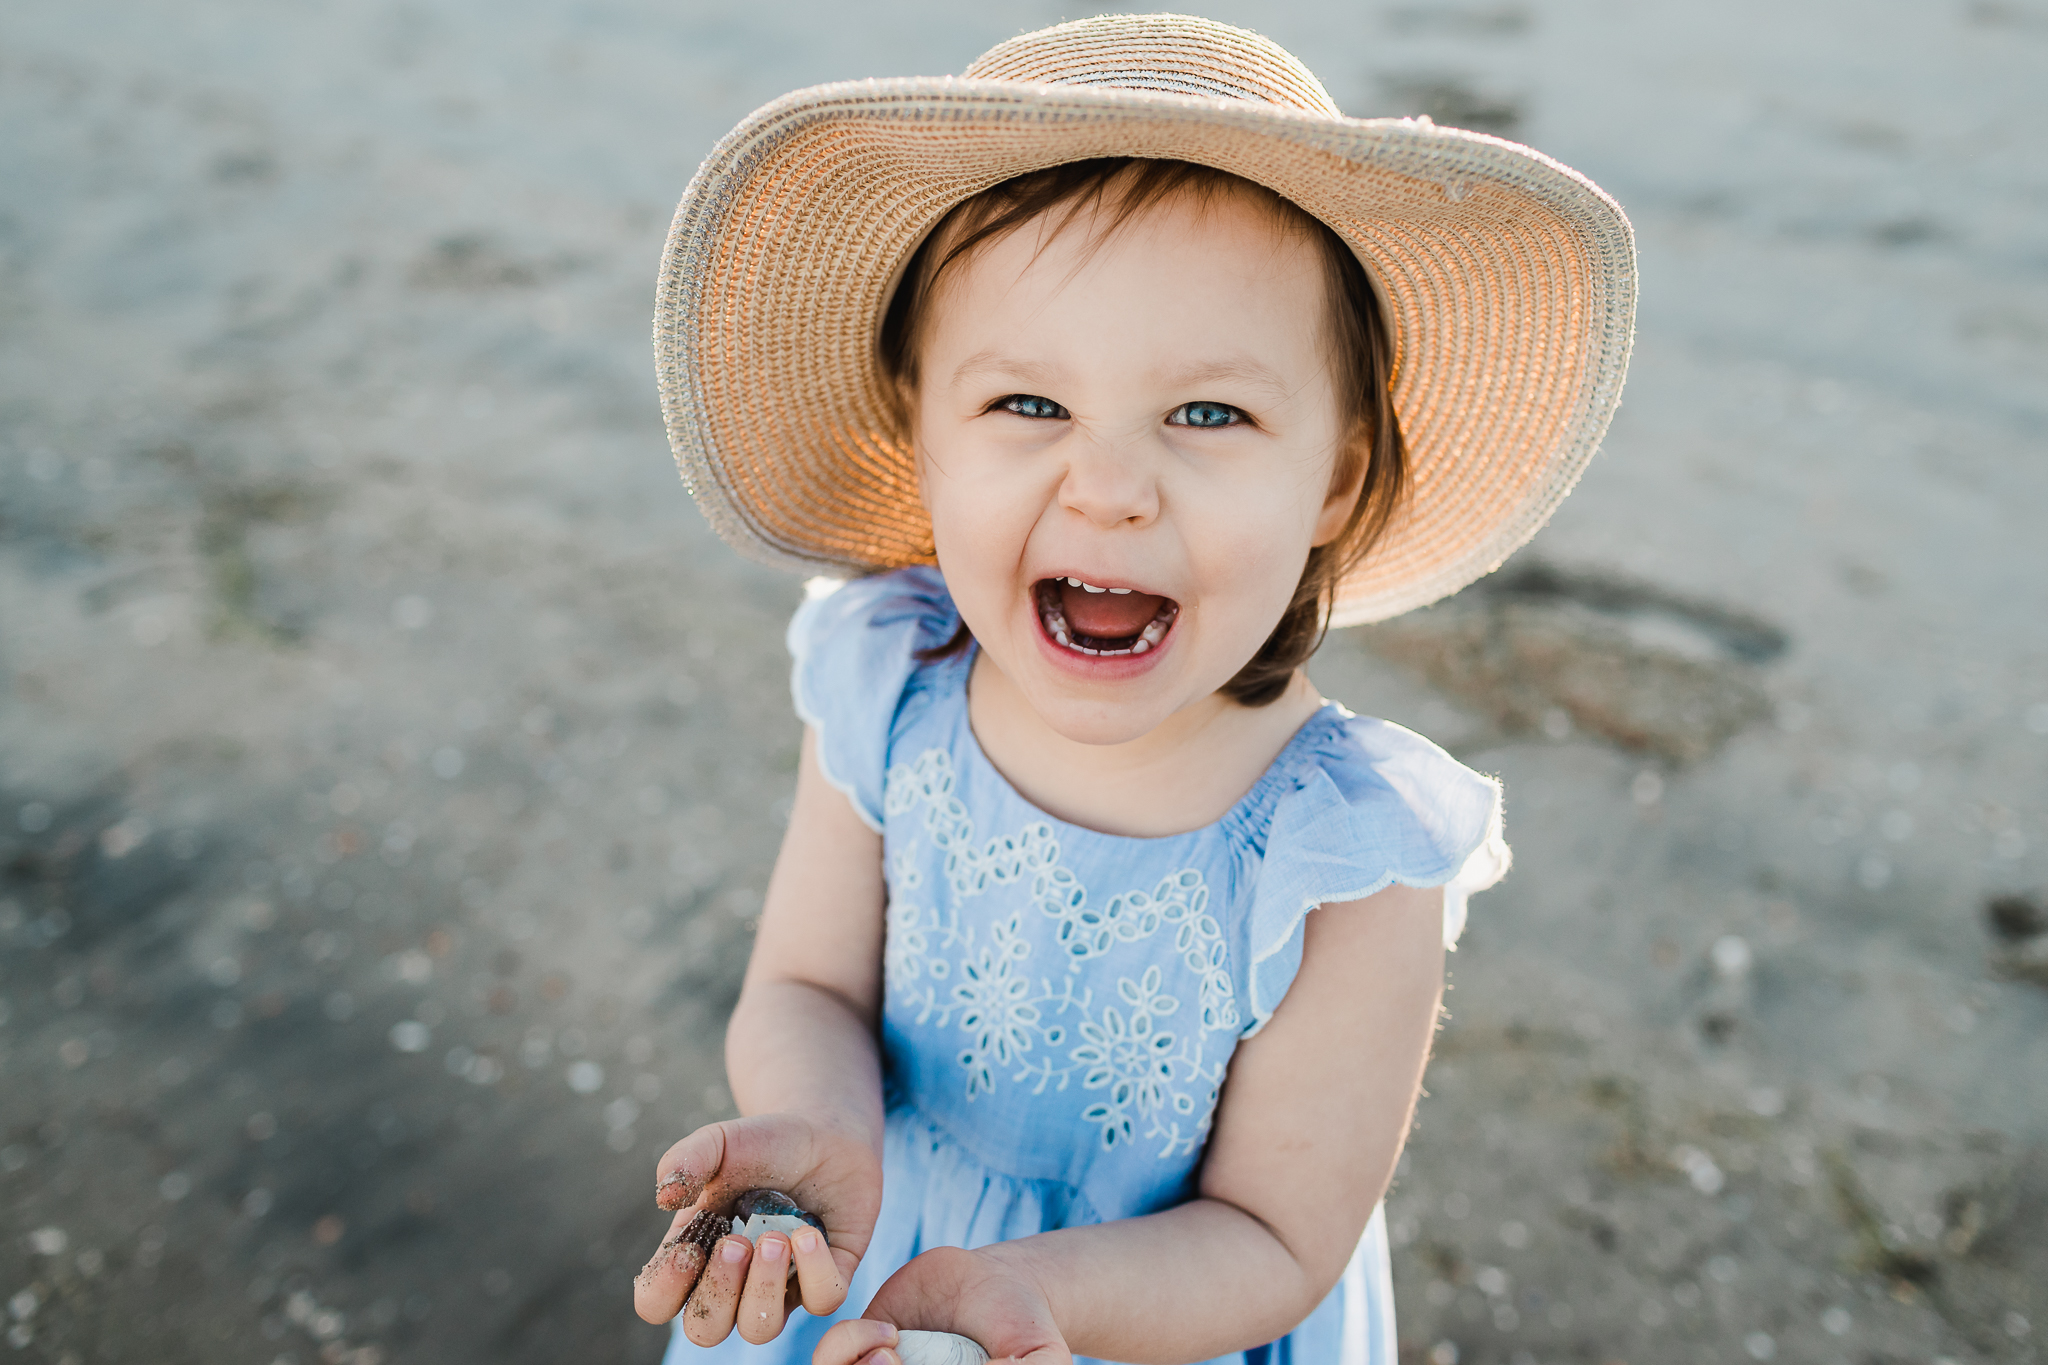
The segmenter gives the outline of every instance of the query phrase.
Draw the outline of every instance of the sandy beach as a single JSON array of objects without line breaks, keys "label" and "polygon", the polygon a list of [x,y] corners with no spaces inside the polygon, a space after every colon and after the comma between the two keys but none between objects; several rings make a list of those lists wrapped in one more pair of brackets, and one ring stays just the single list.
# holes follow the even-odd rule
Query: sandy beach
[{"label": "sandy beach", "polygon": [[[732,1113],[719,1046],[789,802],[798,744],[781,633],[801,585],[736,557],[708,532],[676,477],[659,421],[648,336],[657,258],[674,201],[719,134],[774,95],[829,79],[955,72],[996,40],[1080,13],[1038,5],[375,2],[313,6],[96,0],[0,13],[0,1334],[20,1361],[369,1365],[658,1360],[667,1334],[632,1317],[628,1282],[667,1224],[651,1200],[655,1157],[695,1125]],[[1332,637],[1310,671],[1327,695],[1420,730],[1506,783],[1514,873],[1473,903],[1417,1128],[1388,1203],[1404,1359],[1419,1362],[2022,1362],[2048,1358],[2048,165],[2048,11],[2037,0],[1683,5],[1561,0],[1357,6],[1306,0],[1206,8],[1298,52],[1353,116],[1416,114],[1529,142],[1599,181],[1634,221],[1643,269],[1635,364],[1608,444],[1555,521],[1498,575],[1428,611]]]}]

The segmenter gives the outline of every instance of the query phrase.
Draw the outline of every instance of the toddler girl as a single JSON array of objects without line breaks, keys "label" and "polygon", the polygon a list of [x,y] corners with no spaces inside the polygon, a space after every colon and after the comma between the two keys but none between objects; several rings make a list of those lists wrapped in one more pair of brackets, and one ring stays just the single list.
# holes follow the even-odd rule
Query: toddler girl
[{"label": "toddler girl", "polygon": [[[698,1129],[663,1156],[656,1193],[676,1222],[635,1286],[642,1316],[679,1322],[669,1359],[898,1365],[899,1328],[958,1332],[1004,1360],[1394,1362],[1383,1196],[1408,1128],[1465,899],[1506,870],[1498,787],[1415,734],[1323,700],[1301,670],[1327,625],[1375,619],[1433,600],[1488,571],[1541,524],[1592,452],[1616,401],[1631,331],[1634,259],[1625,219],[1589,182],[1522,147],[1413,120],[1347,121],[1301,64],[1256,35],[1180,16],[1123,16],[1065,25],[1000,45],[959,79],[868,82],[798,92],[752,115],[707,161],[677,213],[656,336],[670,433],[693,491],[722,535],[770,562],[829,566],[789,628],[804,737],[794,805],[726,1050],[739,1119]],[[749,1238],[725,1231],[740,1194],[783,1190],[818,1221]]]}]

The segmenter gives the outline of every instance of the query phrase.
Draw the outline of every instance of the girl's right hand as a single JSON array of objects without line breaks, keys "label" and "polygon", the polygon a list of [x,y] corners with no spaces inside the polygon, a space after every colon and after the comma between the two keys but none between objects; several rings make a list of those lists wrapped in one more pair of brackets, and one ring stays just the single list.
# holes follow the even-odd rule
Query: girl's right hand
[{"label": "girl's right hand", "polygon": [[[649,1323],[664,1323],[684,1311],[684,1334],[697,1345],[715,1346],[737,1326],[743,1339],[759,1345],[780,1333],[788,1310],[800,1304],[812,1314],[829,1314],[843,1303],[852,1274],[872,1235],[881,1200],[881,1162],[871,1143],[826,1121],[795,1114],[771,1113],[705,1126],[672,1146],[657,1165],[657,1204],[676,1213],[669,1232],[635,1282],[635,1310]],[[734,1202],[748,1190],[782,1190],[826,1225],[825,1236],[804,1228],[791,1237],[767,1232],[756,1247],[729,1232]]]}]

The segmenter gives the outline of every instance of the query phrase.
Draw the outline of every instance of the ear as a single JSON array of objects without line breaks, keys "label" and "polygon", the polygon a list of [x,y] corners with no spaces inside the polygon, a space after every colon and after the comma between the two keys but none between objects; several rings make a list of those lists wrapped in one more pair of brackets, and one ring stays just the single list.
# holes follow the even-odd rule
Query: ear
[{"label": "ear", "polygon": [[1333,473],[1332,487],[1316,519],[1311,544],[1317,548],[1330,543],[1342,533],[1361,495],[1369,463],[1369,454],[1363,447],[1364,436],[1355,433],[1340,455],[1338,467]]}]

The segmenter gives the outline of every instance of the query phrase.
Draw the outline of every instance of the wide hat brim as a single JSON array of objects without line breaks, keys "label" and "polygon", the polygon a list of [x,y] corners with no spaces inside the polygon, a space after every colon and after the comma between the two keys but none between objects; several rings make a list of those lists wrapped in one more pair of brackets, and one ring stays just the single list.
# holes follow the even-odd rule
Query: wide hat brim
[{"label": "wide hat brim", "polygon": [[1438,600],[1491,571],[1543,525],[1593,455],[1617,406],[1632,339],[1636,277],[1632,231],[1620,208],[1585,177],[1530,149],[1498,138],[1407,119],[1356,120],[1238,98],[942,76],[842,83],[796,91],[756,111],[719,143],[684,193],[669,235],[658,289],[654,339],[665,424],[686,484],[719,535],[757,561],[842,576],[932,562],[932,536],[909,443],[897,429],[875,342],[889,293],[912,250],[952,206],[998,183],[1049,166],[1104,156],[1166,158],[1205,164],[1266,186],[1332,227],[1365,263],[1391,320],[1398,350],[1393,397],[1410,453],[1409,492],[1383,537],[1336,593],[1333,624],[1372,622]]}]

